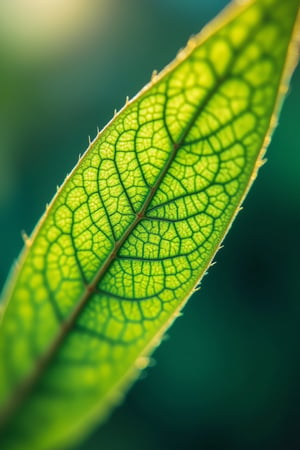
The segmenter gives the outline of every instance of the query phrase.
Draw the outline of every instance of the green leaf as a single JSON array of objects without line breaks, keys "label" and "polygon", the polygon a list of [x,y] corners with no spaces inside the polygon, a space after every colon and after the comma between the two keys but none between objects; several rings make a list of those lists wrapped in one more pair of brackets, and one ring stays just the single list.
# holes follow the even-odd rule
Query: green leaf
[{"label": "green leaf", "polygon": [[299,0],[253,0],[233,4],[213,23],[190,41],[173,62],[122,109],[96,138],[59,190],[27,243],[5,291],[6,304],[1,324],[0,359],[0,396],[2,407],[2,446],[6,449],[48,449],[69,445],[107,414],[148,361],[147,357],[159,343],[164,332],[177,316],[210,264],[255,177],[276,121],[276,116],[296,61],[296,28]]}]

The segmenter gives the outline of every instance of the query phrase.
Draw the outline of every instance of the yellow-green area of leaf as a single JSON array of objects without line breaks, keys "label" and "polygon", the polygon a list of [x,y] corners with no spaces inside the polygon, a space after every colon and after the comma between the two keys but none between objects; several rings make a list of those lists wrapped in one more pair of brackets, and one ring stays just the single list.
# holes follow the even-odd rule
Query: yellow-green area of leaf
[{"label": "yellow-green area of leaf", "polygon": [[277,113],[297,58],[296,28],[299,0],[252,0],[233,4],[214,22],[190,41],[173,62],[124,107],[98,135],[57,193],[26,245],[5,291],[6,302],[1,325],[0,358],[0,393],[2,416],[1,449],[58,449],[70,445],[109,412],[147,362],[147,356],[159,343],[164,332],[174,320],[210,264],[255,177],[275,122]]}]

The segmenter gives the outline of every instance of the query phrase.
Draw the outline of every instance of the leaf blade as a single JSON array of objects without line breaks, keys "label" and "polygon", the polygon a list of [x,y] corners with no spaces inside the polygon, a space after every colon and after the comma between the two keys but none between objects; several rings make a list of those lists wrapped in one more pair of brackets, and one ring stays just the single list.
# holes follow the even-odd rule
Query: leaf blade
[{"label": "leaf blade", "polygon": [[[2,337],[7,333],[6,342],[2,340],[3,354],[11,364],[5,369],[7,382],[1,385],[7,392],[15,386],[21,375],[27,374],[35,363],[37,377],[30,378],[32,387],[40,379],[34,393],[15,421],[19,428],[19,438],[24,444],[24,435],[30,435],[29,448],[39,448],[41,436],[34,437],[34,428],[46,404],[47,410],[42,418],[48,425],[42,442],[61,442],[81,420],[81,409],[98,409],[99,398],[120,380],[129,367],[136,367],[136,359],[154,339],[158,329],[160,334],[181,307],[202,273],[206,270],[244,195],[269,126],[284,64],[282,57],[288,45],[289,33],[285,33],[275,57],[281,61],[281,68],[270,81],[271,58],[259,58],[262,52],[273,54],[274,25],[290,9],[296,11],[300,2],[294,0],[281,7],[277,1],[252,2],[230,13],[229,21],[208,37],[195,39],[179,59],[124,109],[100,135],[60,191],[37,232],[22,268],[2,325]],[[236,46],[250,52],[246,59],[229,47],[224,30],[230,31]],[[11,351],[11,330],[21,324],[27,342],[15,341]],[[260,29],[269,26],[270,37],[265,44]],[[250,85],[255,92],[249,113]],[[293,15],[289,20],[290,34],[293,27]],[[36,362],[48,347],[47,356]],[[253,35],[245,47],[250,28]],[[34,328],[34,345],[29,341]],[[224,56],[220,66],[220,45]],[[261,76],[269,72],[268,83]],[[275,34],[281,34],[283,21]],[[247,147],[248,165],[243,147]],[[35,310],[29,307],[34,298]],[[47,365],[48,372],[39,378]],[[78,377],[82,392],[78,394]],[[238,24],[234,22],[235,15],[239,17]],[[267,12],[271,17],[265,24]],[[202,257],[201,271],[198,264]]]}]

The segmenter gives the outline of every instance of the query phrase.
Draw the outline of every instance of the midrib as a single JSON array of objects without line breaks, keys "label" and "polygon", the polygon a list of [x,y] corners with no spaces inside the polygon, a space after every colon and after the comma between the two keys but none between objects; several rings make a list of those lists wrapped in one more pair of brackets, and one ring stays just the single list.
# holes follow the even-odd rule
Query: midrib
[{"label": "midrib", "polygon": [[178,151],[182,147],[187,136],[194,125],[201,112],[206,106],[217,91],[222,83],[227,79],[229,74],[228,73],[219,79],[196,110],[186,128],[182,133],[177,142],[172,142],[169,130],[167,130],[172,147],[170,155],[162,169],[160,174],[146,197],[143,205],[137,213],[135,218],[125,231],[122,236],[116,243],[97,273],[91,282],[85,286],[85,290],[77,304],[72,311],[69,317],[63,321],[57,334],[44,355],[40,357],[32,371],[26,379],[21,383],[17,387],[0,413],[0,429],[6,425],[13,415],[24,402],[41,378],[55,356],[68,334],[72,329],[77,319],[84,308],[93,295],[99,282],[102,280],[116,258],[120,249],[131,233],[138,224],[145,216],[146,211],[174,160]]}]

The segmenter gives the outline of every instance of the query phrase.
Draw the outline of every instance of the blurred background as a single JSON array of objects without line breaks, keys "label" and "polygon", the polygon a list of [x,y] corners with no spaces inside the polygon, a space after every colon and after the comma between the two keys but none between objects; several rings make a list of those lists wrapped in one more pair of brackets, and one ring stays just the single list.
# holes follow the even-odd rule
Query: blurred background
[{"label": "blurred background", "polygon": [[[203,281],[201,291],[188,302],[183,315],[168,332],[168,337],[153,356],[153,367],[148,368],[107,423],[94,432],[77,450],[169,450],[173,449],[232,450],[295,450],[300,448],[299,422],[300,378],[299,340],[300,318],[300,140],[299,135],[300,73],[299,67],[294,76],[273,141],[268,150],[268,162],[261,170],[240,214],[216,259],[217,263]],[[95,137],[97,125],[101,129],[112,116],[114,109],[123,106],[126,96],[132,97],[150,78],[153,69],[159,70],[175,56],[178,49],[226,4],[225,0],[41,0],[0,0],[0,17],[0,283],[2,287],[13,261],[22,249],[21,230],[30,233],[56,189],[87,147],[88,136]]]}]

